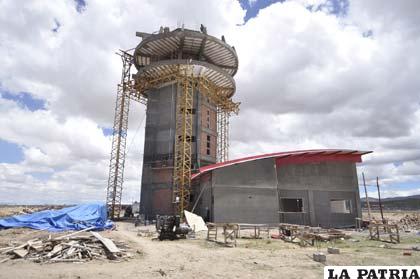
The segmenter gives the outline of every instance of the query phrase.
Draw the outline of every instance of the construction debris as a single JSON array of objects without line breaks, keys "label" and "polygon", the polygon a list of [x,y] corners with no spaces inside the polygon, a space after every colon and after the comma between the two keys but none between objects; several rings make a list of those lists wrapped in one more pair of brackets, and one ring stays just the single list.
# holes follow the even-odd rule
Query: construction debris
[{"label": "construction debris", "polygon": [[399,220],[399,224],[398,224],[404,231],[415,230],[420,230],[420,213],[411,213],[413,214],[408,214]]},{"label": "construction debris", "polygon": [[320,252],[317,252],[313,254],[313,260],[317,262],[321,262],[322,263],[326,261],[326,255],[324,253]]},{"label": "construction debris", "polygon": [[20,245],[10,247],[0,248],[0,255],[8,257],[4,259],[0,259],[0,263],[12,259],[24,259],[40,263],[67,262],[84,262],[96,259],[106,259],[115,260],[124,258],[130,256],[126,251],[128,247],[122,242],[117,243],[121,247],[117,247],[116,242],[102,236],[96,232],[91,232],[91,235],[86,234],[82,235],[82,231],[55,238],[50,237],[42,239],[40,238],[30,240]]},{"label": "construction debris", "polygon": [[[330,241],[339,239],[350,238],[344,232],[336,229],[323,229],[319,227],[311,227],[292,224],[283,223],[279,225],[279,230],[280,232],[278,237],[285,241],[293,243],[297,243],[301,246],[309,245],[314,246],[316,241]],[[294,240],[298,240],[297,242]]]},{"label": "construction debris", "polygon": [[340,249],[338,248],[332,247],[328,247],[327,250],[329,254],[340,254]]}]

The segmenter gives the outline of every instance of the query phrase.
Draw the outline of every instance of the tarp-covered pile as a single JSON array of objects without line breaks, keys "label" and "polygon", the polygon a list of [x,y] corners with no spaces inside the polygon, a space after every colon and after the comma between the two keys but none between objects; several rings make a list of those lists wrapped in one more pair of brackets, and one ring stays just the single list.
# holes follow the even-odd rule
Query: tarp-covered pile
[{"label": "tarp-covered pile", "polygon": [[0,229],[24,227],[41,230],[55,231],[76,230],[80,230],[92,227],[99,230],[112,228],[113,224],[107,218],[107,207],[103,204],[98,204],[86,204],[65,208],[58,210],[47,210],[25,215],[18,215],[1,219],[0,220]]}]

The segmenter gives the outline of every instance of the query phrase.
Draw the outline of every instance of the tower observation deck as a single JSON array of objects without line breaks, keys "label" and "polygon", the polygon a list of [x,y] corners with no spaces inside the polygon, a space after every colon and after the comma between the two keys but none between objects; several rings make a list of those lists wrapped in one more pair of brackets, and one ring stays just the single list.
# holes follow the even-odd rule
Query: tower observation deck
[{"label": "tower observation deck", "polygon": [[[132,54],[125,52],[120,53],[123,63],[122,80],[118,90],[114,124],[113,143],[108,184],[107,201],[111,218],[118,218],[120,213],[128,113],[130,99],[146,104],[146,121],[141,194],[141,212],[149,219],[153,219],[156,214],[183,214],[184,209],[189,209],[195,200],[191,194],[191,174],[202,166],[228,160],[229,136],[229,118],[232,113],[238,114],[240,104],[231,100],[236,88],[234,78],[238,68],[238,58],[234,47],[228,45],[222,35],[221,40],[207,34],[206,27],[201,25],[201,31],[197,31],[180,28],[171,31],[166,27],[152,34],[137,31],[136,35],[142,39]],[[132,63],[138,71],[132,76],[130,70]]]}]

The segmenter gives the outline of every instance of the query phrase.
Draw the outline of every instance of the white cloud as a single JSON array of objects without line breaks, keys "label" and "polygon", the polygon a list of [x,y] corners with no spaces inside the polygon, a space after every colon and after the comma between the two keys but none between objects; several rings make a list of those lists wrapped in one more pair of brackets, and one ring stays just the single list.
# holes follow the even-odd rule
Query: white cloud
[{"label": "white cloud", "polygon": [[[417,50],[420,46],[419,36],[406,36],[406,30],[417,30],[415,11],[407,12],[408,19],[401,19],[407,5],[403,4],[393,12],[391,7],[372,17],[376,21],[392,17],[395,22],[403,21],[405,25],[402,31],[401,24],[393,25],[386,23],[387,28],[376,29],[372,26],[373,37],[364,37],[366,22],[354,15],[344,18],[322,12],[312,12],[305,8],[309,3],[299,1],[291,2],[272,4],[243,26],[234,28],[229,36],[237,48],[240,58],[240,70],[237,77],[237,98],[242,101],[241,115],[232,119],[232,150],[234,155],[306,148],[343,148],[365,150],[373,150],[374,154],[365,157],[365,162],[359,168],[371,176],[380,176],[388,186],[418,179],[420,156],[418,149],[420,109],[419,105],[420,83],[416,75],[420,68]],[[358,6],[356,12],[363,8],[365,1],[350,4],[350,12],[354,4]],[[401,166],[394,166],[395,162],[406,162]],[[246,34],[259,34],[252,37]],[[369,12],[376,13],[373,8]]]},{"label": "white cloud", "polygon": [[[211,33],[220,37],[227,26],[243,22],[244,13],[238,2],[225,0],[207,2],[203,1],[163,2],[149,1],[88,1],[86,10],[81,14],[77,13],[73,1],[48,2],[40,1],[27,1],[23,3],[0,2],[0,26],[8,26],[0,31],[0,80],[1,88],[16,93],[22,91],[29,92],[34,96],[45,100],[47,110],[29,111],[17,106],[14,102],[0,98],[0,138],[18,144],[23,149],[24,161],[19,164],[1,164],[0,173],[3,189],[0,202],[79,202],[104,199],[108,173],[111,137],[104,136],[100,127],[112,127],[116,87],[120,76],[120,60],[114,51],[135,47],[141,40],[134,35],[136,31],[154,32],[161,26],[177,27],[183,24],[189,28],[198,29],[201,23],[207,25]],[[127,145],[131,147],[126,160],[124,197],[125,201],[138,200],[141,173],[144,130],[144,122],[140,127],[139,132],[133,140],[137,127],[144,117],[144,106],[132,103],[130,115]],[[56,26],[55,20],[61,24],[57,32],[51,32]]]},{"label": "white cloud", "polygon": [[[365,157],[365,163],[359,166],[371,180],[379,175],[386,188],[404,182],[419,181],[420,165],[419,139],[420,135],[420,120],[419,99],[420,81],[417,77],[420,70],[419,8],[418,1],[400,1],[382,5],[382,1],[350,1],[348,17],[337,17],[323,10],[312,13],[306,6],[325,4],[325,1],[288,1],[271,5],[259,12],[258,16],[241,25],[245,13],[237,0],[201,1],[109,1],[91,0],[82,14],[77,13],[73,1],[25,1],[22,5],[8,0],[0,3],[0,26],[4,26],[0,33],[0,86],[13,92],[26,91],[47,101],[46,110],[32,112],[19,107],[11,101],[0,99],[0,138],[19,144],[23,149],[24,161],[19,164],[0,164],[0,176],[3,189],[0,202],[9,200],[26,201],[29,192],[32,201],[72,202],[105,199],[111,137],[103,135],[101,127],[112,127],[116,85],[120,76],[120,62],[115,50],[133,48],[140,40],[134,36],[136,31],[153,32],[161,26],[198,28],[201,23],[206,25],[209,33],[219,37],[224,34],[229,44],[235,45],[239,58],[236,100],[242,102],[240,115],[231,118],[231,158],[266,152],[313,148],[341,148],[373,150],[374,154]],[[138,199],[144,132],[142,125],[128,155],[126,166],[124,197],[126,201]],[[130,117],[129,144],[144,114],[144,107],[133,103]],[[61,25],[57,33],[51,31],[55,26],[56,19]],[[368,30],[372,31],[372,37],[362,36]]]}]

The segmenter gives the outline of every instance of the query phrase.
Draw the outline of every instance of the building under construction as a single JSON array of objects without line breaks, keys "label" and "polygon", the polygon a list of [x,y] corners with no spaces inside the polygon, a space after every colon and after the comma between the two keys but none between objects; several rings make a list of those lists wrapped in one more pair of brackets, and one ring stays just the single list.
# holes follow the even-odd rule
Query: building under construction
[{"label": "building under construction", "polygon": [[[120,211],[129,102],[135,100],[146,104],[146,124],[141,197],[141,212],[148,218],[153,218],[158,214],[182,214],[184,209],[188,209],[193,198],[191,194],[191,172],[205,165],[228,160],[228,132],[229,116],[233,113],[238,114],[239,104],[231,100],[235,90],[234,76],[238,68],[238,59],[235,49],[227,44],[223,36],[219,39],[207,34],[206,27],[201,26],[201,30],[197,31],[180,28],[171,31],[166,27],[153,34],[139,32],[135,34],[142,39],[132,55],[125,52],[121,53],[123,61],[122,81],[120,85],[117,98],[109,179],[108,183],[107,200],[112,218],[118,217]],[[138,72],[131,76],[130,70],[133,63]]]},{"label": "building under construction", "polygon": [[203,25],[200,32],[184,29],[171,30],[164,28],[157,34],[138,33],[143,39],[134,51],[134,63],[138,71],[135,77],[141,87],[144,81],[161,80],[146,92],[147,102],[146,124],[141,195],[141,211],[148,218],[153,218],[157,215],[181,213],[183,209],[187,209],[192,201],[190,180],[192,171],[203,166],[223,161],[227,158],[228,122],[229,113],[238,113],[238,104],[230,100],[235,91],[235,83],[233,79],[238,67],[238,59],[234,48],[228,45],[223,38],[219,39],[207,34]]},{"label": "building under construction", "polygon": [[[156,215],[183,214],[184,210],[190,210],[202,216],[206,221],[259,224],[292,223],[327,227],[352,226],[356,217],[361,217],[361,210],[356,167],[356,163],[361,161],[361,156],[370,152],[346,150],[315,150],[274,153],[228,161],[229,133],[228,127],[230,114],[238,114],[240,104],[232,100],[235,90],[234,76],[238,68],[238,58],[234,47],[227,44],[223,36],[219,39],[209,35],[202,25],[200,31],[179,28],[172,31],[167,28],[162,28],[153,34],[137,32],[141,40],[133,53],[121,52],[123,64],[122,76],[117,97],[107,197],[111,218],[120,217],[125,150],[129,103],[133,100],[146,104],[146,122],[140,209],[147,219],[154,219]],[[132,75],[130,70],[133,64],[138,72]]]},{"label": "building under construction", "polygon": [[202,167],[193,176],[194,193],[197,198],[194,204],[194,212],[213,222],[232,223],[271,224],[287,223],[326,227],[349,227],[355,225],[355,218],[361,218],[362,213],[359,192],[356,163],[363,161],[361,156],[371,152],[350,150],[304,150],[266,154],[233,160]]}]

